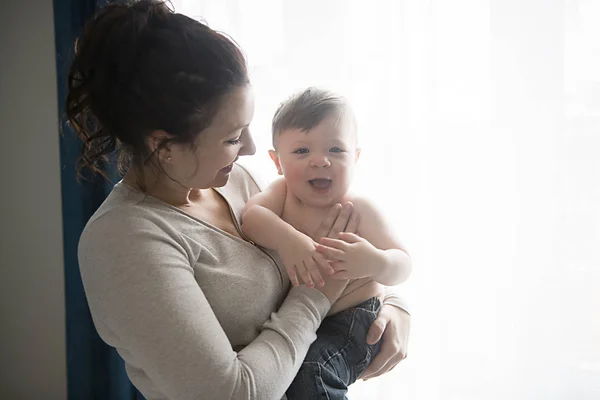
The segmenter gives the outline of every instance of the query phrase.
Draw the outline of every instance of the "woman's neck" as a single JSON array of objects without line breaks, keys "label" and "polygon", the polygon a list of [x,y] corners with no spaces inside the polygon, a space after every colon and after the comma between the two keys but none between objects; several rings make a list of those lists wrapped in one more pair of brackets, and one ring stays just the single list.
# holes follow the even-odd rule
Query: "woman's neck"
[{"label": "woman's neck", "polygon": [[158,177],[154,174],[149,173],[145,173],[143,182],[145,187],[141,187],[139,178],[140,174],[132,168],[125,175],[123,179],[124,183],[137,189],[160,200],[176,207],[184,207],[199,203],[210,192],[212,192],[212,188],[204,189],[198,189],[186,188],[174,181],[163,175]]}]

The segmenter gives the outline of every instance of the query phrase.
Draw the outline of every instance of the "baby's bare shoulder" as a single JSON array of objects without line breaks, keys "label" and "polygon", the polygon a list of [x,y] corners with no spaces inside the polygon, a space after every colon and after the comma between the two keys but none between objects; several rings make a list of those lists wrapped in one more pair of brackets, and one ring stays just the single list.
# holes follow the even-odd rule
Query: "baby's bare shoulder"
[{"label": "baby's bare shoulder", "polygon": [[375,202],[371,199],[367,197],[361,195],[353,194],[349,194],[345,197],[345,201],[348,201],[352,203],[355,211],[361,212],[362,211],[369,212],[377,209]]},{"label": "baby's bare shoulder", "polygon": [[374,229],[378,229],[382,221],[382,216],[379,208],[373,200],[365,196],[357,195],[348,195],[345,200],[353,203],[353,212],[358,215],[358,232],[365,232]]}]

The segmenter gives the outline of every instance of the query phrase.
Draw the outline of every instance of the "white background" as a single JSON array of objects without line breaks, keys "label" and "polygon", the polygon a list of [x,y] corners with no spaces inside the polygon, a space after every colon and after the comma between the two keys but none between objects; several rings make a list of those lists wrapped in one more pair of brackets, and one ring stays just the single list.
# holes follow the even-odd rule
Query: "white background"
[{"label": "white background", "polygon": [[600,2],[592,0],[414,0],[376,1],[172,0],[175,10],[205,21],[232,36],[248,54],[258,108],[252,128],[258,147],[257,155],[245,161],[269,179],[275,172],[266,152],[270,147],[270,121],[277,104],[292,92],[314,84],[335,90],[349,98],[357,114],[362,152],[355,189],[374,198],[384,210],[413,255],[414,273],[403,289],[413,308],[409,357],[389,375],[352,387],[351,399],[465,400],[600,399],[600,161],[597,155],[600,144]]}]

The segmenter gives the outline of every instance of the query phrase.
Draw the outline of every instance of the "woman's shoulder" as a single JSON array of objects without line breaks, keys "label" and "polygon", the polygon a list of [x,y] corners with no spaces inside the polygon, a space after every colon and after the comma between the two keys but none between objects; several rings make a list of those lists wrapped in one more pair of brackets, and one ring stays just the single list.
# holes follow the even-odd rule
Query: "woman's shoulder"
[{"label": "woman's shoulder", "polygon": [[123,182],[118,182],[112,189],[104,201],[88,221],[88,225],[94,223],[99,220],[105,219],[116,220],[124,219],[128,220],[134,218],[139,215],[145,215],[152,214],[151,209],[144,204],[148,201],[148,196],[142,192],[131,187]]},{"label": "woman's shoulder", "polygon": [[149,196],[121,182],[115,185],[105,200],[87,222],[80,239],[80,243],[86,241],[101,242],[105,238],[122,238],[124,243],[138,232],[158,232],[168,235],[170,231],[177,232],[176,227],[170,227],[177,219],[172,217],[178,213],[164,205],[159,204]]},{"label": "woman's shoulder", "polygon": [[91,281],[98,285],[120,277],[134,278],[137,274],[148,274],[164,262],[176,260],[179,267],[187,269],[191,268],[189,263],[190,257],[199,255],[200,250],[199,245],[193,244],[181,234],[187,228],[185,215],[156,200],[121,183],[117,185],[87,223],[80,236],[77,251],[80,271],[85,284],[90,288]]}]

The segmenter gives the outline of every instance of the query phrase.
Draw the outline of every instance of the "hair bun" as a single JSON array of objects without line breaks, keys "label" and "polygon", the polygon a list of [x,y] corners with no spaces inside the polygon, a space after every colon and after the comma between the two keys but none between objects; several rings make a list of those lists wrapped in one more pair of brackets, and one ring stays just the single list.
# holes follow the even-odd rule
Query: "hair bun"
[{"label": "hair bun", "polygon": [[[146,139],[154,130],[163,130],[169,133],[171,142],[193,144],[196,136],[208,126],[216,114],[222,97],[232,89],[248,84],[247,66],[242,52],[232,40],[196,20],[174,12],[164,0],[141,0],[127,3],[111,3],[103,7],[87,22],[80,39],[76,42],[75,51],[68,78],[68,93],[66,101],[66,113],[70,123],[84,144],[80,167],[89,166],[92,171],[99,172],[102,161],[111,162],[106,156],[116,149],[139,168],[143,168],[153,155],[146,143]],[[129,163],[118,163],[124,168]]]}]

